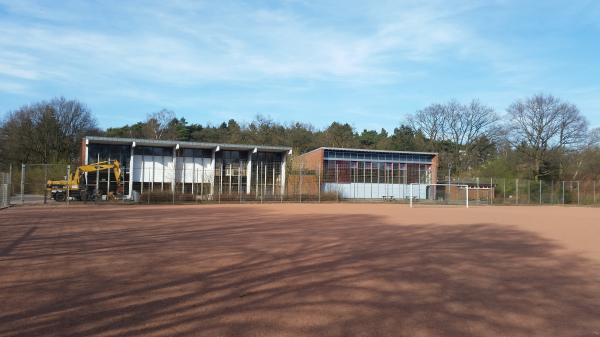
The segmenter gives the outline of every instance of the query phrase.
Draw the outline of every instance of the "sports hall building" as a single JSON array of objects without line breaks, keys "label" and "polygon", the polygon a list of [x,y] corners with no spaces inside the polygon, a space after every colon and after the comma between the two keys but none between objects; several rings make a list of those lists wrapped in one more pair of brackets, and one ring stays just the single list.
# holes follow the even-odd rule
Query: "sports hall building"
[{"label": "sports hall building", "polygon": [[294,163],[295,168],[314,172],[319,176],[321,192],[335,192],[341,197],[347,199],[408,199],[411,195],[416,198],[423,199],[428,198],[431,185],[437,183],[438,153],[395,151],[371,150],[344,148],[322,147],[301,155],[300,155]]},{"label": "sports hall building", "polygon": [[[285,189],[286,169],[286,161],[291,152],[290,147],[208,143],[124,138],[116,138],[88,136],[82,140],[81,157],[84,164],[117,159],[121,162],[122,172],[123,192],[128,198],[132,198],[132,190],[141,193],[162,191],[200,195],[209,197],[216,194],[223,195],[253,194],[267,196],[283,194]],[[97,180],[102,195],[116,191],[116,178],[108,172],[100,172],[98,180],[91,172],[87,178],[88,183],[92,184]]]}]

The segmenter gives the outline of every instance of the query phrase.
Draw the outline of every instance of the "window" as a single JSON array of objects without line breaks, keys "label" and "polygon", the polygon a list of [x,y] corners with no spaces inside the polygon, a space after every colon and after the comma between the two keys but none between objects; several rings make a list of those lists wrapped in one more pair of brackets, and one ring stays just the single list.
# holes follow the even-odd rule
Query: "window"
[{"label": "window", "polygon": [[120,161],[122,166],[130,165],[129,162],[131,153],[131,149],[130,145],[106,144],[88,144],[88,163],[93,163],[97,161],[99,156],[100,161],[113,160],[115,159]]},{"label": "window", "polygon": [[204,158],[212,158],[212,150],[208,149],[200,149],[184,148],[177,151],[177,156],[180,157],[185,157]]},{"label": "window", "polygon": [[139,146],[138,146],[137,145],[134,149],[134,155],[155,156],[172,156],[172,148],[162,147]]},{"label": "window", "polygon": [[278,152],[260,152],[252,154],[252,159],[253,161],[262,162],[281,162],[282,160],[282,153]]}]

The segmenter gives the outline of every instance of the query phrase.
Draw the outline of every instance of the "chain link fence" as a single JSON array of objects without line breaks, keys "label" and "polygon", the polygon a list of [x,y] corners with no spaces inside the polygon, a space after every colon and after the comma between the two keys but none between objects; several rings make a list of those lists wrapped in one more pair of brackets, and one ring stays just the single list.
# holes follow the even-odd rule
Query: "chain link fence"
[{"label": "chain link fence", "polygon": [[503,205],[596,205],[600,203],[599,194],[600,182],[592,180],[565,181],[561,180],[533,180],[514,178],[470,178],[468,179],[454,179],[453,182],[467,183],[471,186],[489,186],[492,190],[492,196],[490,204]]},{"label": "chain link fence", "polygon": [[8,207],[10,203],[10,174],[5,172],[0,172],[0,209]]},{"label": "chain link fence", "polygon": [[0,174],[0,206],[5,207],[11,204],[53,204],[58,205],[81,202],[111,202],[152,204],[253,203],[293,202],[297,203],[340,202],[378,202],[407,203],[412,199],[427,200],[434,204],[456,204],[462,202],[464,195],[460,193],[452,193],[452,188],[444,188],[443,184],[467,186],[469,190],[468,196],[470,205],[600,205],[600,182],[589,180],[574,181],[530,180],[511,178],[455,178],[449,181],[440,176],[434,186],[427,171],[399,163],[375,165],[358,164],[349,162],[306,167],[301,163],[262,162],[242,161],[215,163],[209,159],[177,164],[153,162],[133,169],[123,166],[119,177],[110,169],[82,174],[79,186],[69,186],[65,183],[66,177],[77,169],[76,164],[27,164]]}]

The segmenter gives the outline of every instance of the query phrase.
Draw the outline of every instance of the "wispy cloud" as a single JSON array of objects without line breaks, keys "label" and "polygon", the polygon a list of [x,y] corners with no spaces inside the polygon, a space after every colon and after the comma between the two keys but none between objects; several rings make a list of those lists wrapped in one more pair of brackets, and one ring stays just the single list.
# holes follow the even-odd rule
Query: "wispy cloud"
[{"label": "wispy cloud", "polygon": [[[122,76],[153,81],[179,84],[215,81],[248,81],[274,78],[343,79],[379,78],[392,75],[403,75],[389,65],[403,61],[428,62],[460,45],[468,44],[473,35],[458,23],[440,15],[441,7],[411,7],[398,13],[392,18],[371,17],[359,24],[367,26],[365,30],[357,32],[321,25],[314,26],[313,20],[286,8],[250,8],[240,5],[216,5],[209,7],[202,3],[180,1],[168,6],[161,4],[141,6],[137,4],[115,5],[110,17],[120,25],[126,16],[138,25],[134,29],[108,33],[100,27],[62,25],[53,21],[15,22],[6,21],[0,24],[0,46],[35,55],[45,54],[45,61],[9,64],[13,75],[37,79],[42,74],[87,74],[91,76]],[[46,18],[40,5],[10,5],[5,9],[36,18]],[[56,12],[53,17],[70,17],[66,13]],[[78,15],[83,18],[92,14],[84,11]],[[68,5],[63,12],[73,10]]]},{"label": "wispy cloud", "polygon": [[[56,3],[32,0],[0,0],[0,76],[2,93],[20,95],[28,92],[77,94],[100,101],[119,100],[154,106],[168,105],[177,108],[203,106],[217,114],[258,113],[265,110],[301,115],[303,110],[320,111],[319,119],[328,114],[361,111],[366,113],[351,115],[358,120],[368,119],[369,111],[376,111],[384,120],[391,120],[396,111],[415,111],[417,105],[453,97],[488,96],[501,103],[510,94],[548,87],[547,74],[558,71],[558,62],[542,51],[556,52],[537,42],[543,29],[527,23],[527,10],[537,13],[540,8],[523,6],[515,0],[493,0],[484,2],[472,0],[407,0],[370,2],[349,0],[341,7],[339,1],[221,1],[167,0],[88,2],[66,0]],[[575,5],[544,4],[544,13],[553,12],[563,27],[579,18],[587,25],[596,25],[599,6],[593,1],[582,0]],[[549,18],[542,28],[553,27]],[[541,31],[529,32],[532,26]]]},{"label": "wispy cloud", "polygon": [[21,83],[16,82],[8,80],[5,80],[0,78],[0,93],[22,94],[26,93],[26,86]]}]

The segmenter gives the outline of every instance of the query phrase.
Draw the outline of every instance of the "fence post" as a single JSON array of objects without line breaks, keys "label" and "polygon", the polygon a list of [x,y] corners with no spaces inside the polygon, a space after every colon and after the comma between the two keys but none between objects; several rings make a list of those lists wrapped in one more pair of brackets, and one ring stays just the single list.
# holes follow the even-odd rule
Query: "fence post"
[{"label": "fence post", "polygon": [[577,197],[578,203],[576,204],[580,205],[580,181],[577,181]]},{"label": "fence post", "polygon": [[339,187],[338,170],[338,163],[336,160],[336,173],[335,171],[336,179],[336,196],[338,203],[339,201]]},{"label": "fence post", "polygon": [[476,193],[476,203],[479,204],[480,204],[480,195],[479,190],[480,186],[479,177],[476,177],[477,188]]},{"label": "fence post", "polygon": [[24,191],[25,179],[24,181],[25,173],[25,164],[22,163],[21,177],[20,182],[20,188],[21,204],[24,204]]},{"label": "fence post", "polygon": [[539,180],[539,203],[541,206],[542,202],[542,182],[543,181]]},{"label": "fence post", "polygon": [[318,187],[317,185],[318,193],[318,203],[322,202],[321,201],[321,168],[322,162],[320,162],[318,166]]},{"label": "fence post", "polygon": [[9,183],[8,194],[9,192],[8,198],[8,202],[10,205],[10,201],[12,197],[13,192],[12,175],[12,164],[13,163],[9,164],[9,178],[8,185]]},{"label": "fence post", "polygon": [[302,161],[300,169],[299,186],[299,202],[302,203],[302,196],[303,178],[303,170],[304,164]]},{"label": "fence post", "polygon": [[44,194],[44,204],[47,204],[47,190],[46,186],[47,182],[47,167],[48,163],[44,164],[44,190],[43,188]]},{"label": "fence post", "polygon": [[[243,199],[242,195],[242,191],[241,174],[241,169],[243,166],[243,164],[241,160],[240,159],[238,170],[238,190],[240,201],[240,205],[243,201],[241,200]],[[273,172],[273,176],[274,178],[274,174]],[[273,181],[273,185],[274,187],[274,183]]]},{"label": "fence post", "polygon": [[506,178],[504,178],[503,181],[503,204],[507,203],[506,202]]},{"label": "fence post", "polygon": [[71,181],[70,178],[70,165],[67,165],[67,189],[66,204],[68,208],[70,202],[70,200],[69,202],[70,196]]},{"label": "fence post", "polygon": [[596,181],[593,181],[593,203],[596,204]]},{"label": "fence post", "polygon": [[265,196],[266,192],[267,176],[267,166],[266,162],[264,163],[263,164],[263,177],[264,175],[263,182],[262,192],[261,203]]},{"label": "fence post", "polygon": [[564,206],[565,202],[565,181],[562,181],[562,203]]},{"label": "fence post", "polygon": [[515,196],[515,204],[519,205],[519,178],[515,179],[515,187],[516,191]]},{"label": "fence post", "polygon": [[490,204],[493,205],[495,196],[495,187],[493,185],[493,178],[490,178],[490,189],[491,193]]},{"label": "fence post", "polygon": [[530,204],[531,200],[531,183],[530,179],[526,180],[528,181],[528,199],[527,204]]},{"label": "fence post", "polygon": [[[121,170],[122,179],[121,177],[122,187],[122,202],[125,203],[125,183],[125,169],[127,168],[123,168],[122,172]],[[131,194],[131,189],[129,192],[130,196]],[[130,174],[130,180],[131,178],[131,172]]]}]

